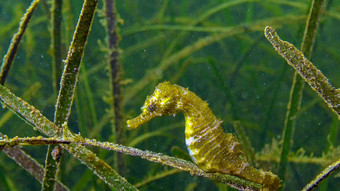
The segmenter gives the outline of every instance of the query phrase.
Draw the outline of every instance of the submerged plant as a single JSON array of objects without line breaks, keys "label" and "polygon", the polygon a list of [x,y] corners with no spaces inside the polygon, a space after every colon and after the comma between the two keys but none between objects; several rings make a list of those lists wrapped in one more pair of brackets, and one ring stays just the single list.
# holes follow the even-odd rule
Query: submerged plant
[{"label": "submerged plant", "polygon": [[[33,185],[32,189],[53,190],[113,190],[162,189],[205,190],[215,184],[214,189],[225,190],[229,186],[242,190],[277,190],[280,184],[287,190],[302,188],[307,191],[319,186],[321,191],[339,186],[334,179],[324,179],[339,168],[340,150],[337,137],[339,122],[339,89],[333,87],[325,75],[309,61],[321,14],[338,21],[340,17],[336,10],[339,2],[333,1],[323,7],[324,0],[313,0],[308,16],[304,15],[309,5],[304,1],[273,1],[233,0],[224,2],[212,1],[199,4],[195,1],[159,1],[152,3],[108,0],[104,1],[90,0],[79,1],[61,0],[40,1],[33,0],[20,22],[20,26],[8,46],[10,33],[15,31],[25,3],[0,3],[0,18],[12,18],[10,22],[0,20],[0,42],[9,47],[7,52],[1,47],[4,57],[0,74],[1,83],[0,88],[0,98],[4,108],[0,120],[0,189],[15,190]],[[157,84],[165,79],[191,88],[199,97],[186,89],[163,82],[154,94],[156,98],[150,97],[142,113],[156,115],[162,104],[171,107],[176,111],[162,110],[162,114],[184,111],[186,119],[186,134],[178,130],[184,121],[172,122],[182,118],[155,120],[134,131],[125,131],[124,120],[136,114],[135,107],[143,101],[146,93]],[[289,96],[287,92],[281,92],[290,81],[286,64],[281,69],[269,64],[278,62],[269,59],[274,52],[260,33],[265,28],[265,37],[296,71],[285,117],[283,106]],[[295,31],[294,26],[306,22],[301,52],[290,43],[281,40],[272,26],[286,32]],[[306,90],[308,104],[301,105],[304,80],[324,99],[331,110],[324,106],[318,97],[314,98],[314,92]],[[212,111],[220,116],[229,132],[233,131],[227,124],[234,124],[235,135],[231,133],[226,134]],[[128,122],[131,128],[140,125],[150,118],[142,114],[139,118]],[[19,174],[28,179],[20,184],[17,170],[23,168],[31,175]],[[317,126],[318,132],[311,130],[318,122],[325,127],[329,123],[319,120],[332,121],[329,129]],[[22,120],[34,128],[25,131],[20,130]],[[185,136],[190,156],[183,149],[181,135]],[[321,173],[309,183],[310,170]],[[298,140],[294,140],[294,131],[303,131],[303,137],[300,132]],[[323,49],[338,59],[336,51],[329,49]],[[42,147],[28,147],[35,145],[48,145],[47,153]],[[329,136],[310,137],[319,132]],[[216,130],[210,132],[209,128],[192,128],[202,125]],[[209,101],[212,110],[199,96]],[[311,164],[325,170],[306,167]],[[11,119],[13,111],[19,118]],[[12,166],[11,160],[22,167]],[[183,99],[171,102],[173,97]],[[39,181],[30,181],[30,175]],[[125,71],[125,77],[121,76],[123,67]],[[190,104],[195,107],[183,109]],[[135,147],[142,147],[149,150],[142,150]],[[78,165],[75,159],[85,165]],[[125,155],[137,156],[132,159]],[[313,114],[316,106],[318,114]],[[203,143],[211,139],[211,144]],[[141,162],[140,158],[151,162]],[[80,10],[79,19],[75,19]],[[50,108],[55,103],[55,110]],[[95,147],[93,152],[88,147]],[[26,152],[22,149],[33,149]],[[160,100],[162,96],[169,98]]]},{"label": "submerged plant", "polygon": [[221,126],[222,121],[218,120],[209,108],[208,103],[204,101],[192,92],[180,86],[171,84],[169,82],[159,83],[152,95],[148,96],[142,108],[142,114],[135,118],[127,121],[128,127],[135,128],[150,120],[155,117],[166,115],[175,115],[179,112],[183,112],[185,119],[185,138],[188,151],[192,160],[196,163],[198,167],[207,172],[216,172],[234,175],[263,185],[263,190],[279,190],[281,180],[275,175],[271,173],[256,169],[250,165],[243,147],[238,140],[236,136],[230,133],[225,133]]}]

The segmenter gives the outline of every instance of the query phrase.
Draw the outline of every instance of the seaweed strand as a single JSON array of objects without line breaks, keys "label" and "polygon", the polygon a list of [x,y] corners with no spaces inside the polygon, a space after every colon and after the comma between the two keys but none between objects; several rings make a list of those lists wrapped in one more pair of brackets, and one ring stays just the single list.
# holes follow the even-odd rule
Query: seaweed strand
[{"label": "seaweed strand", "polygon": [[55,96],[56,96],[58,91],[60,88],[60,84],[59,79],[61,75],[62,71],[61,72],[62,64],[62,53],[61,32],[62,12],[62,4],[63,0],[53,0],[51,15],[52,15],[52,20],[51,24],[52,30],[51,29],[52,42],[51,46],[52,50],[52,62],[53,60],[52,66],[53,72],[52,70],[53,76],[53,88],[55,92]]},{"label": "seaweed strand", "polygon": [[121,145],[109,142],[102,142],[92,139],[83,138],[77,135],[71,139],[49,138],[36,137],[22,138],[5,139],[0,141],[0,145],[15,145],[23,143],[28,143],[30,142],[36,144],[40,143],[43,144],[53,144],[55,143],[66,144],[65,147],[79,144],[87,146],[91,146],[113,151],[119,152],[133,156],[137,156],[150,161],[159,163],[173,167],[183,171],[188,171],[192,175],[202,176],[213,180],[227,184],[232,187],[242,190],[261,190],[262,185],[242,179],[238,177],[226,174],[216,173],[208,173],[197,167],[194,163],[181,159],[150,151],[145,151],[135,148]]},{"label": "seaweed strand", "polygon": [[[59,127],[58,127],[44,116],[42,115],[40,111],[34,108],[34,107],[12,93],[4,86],[0,85],[0,96],[1,102],[5,105],[26,122],[31,125],[36,129],[50,137],[55,136],[59,134]],[[119,190],[138,190],[128,182],[115,171],[104,161],[99,158],[91,151],[82,146],[71,144],[69,145],[63,145],[62,147],[68,150],[73,156],[79,160],[90,169],[101,179],[110,186],[115,188]],[[64,126],[63,131],[66,137],[72,137],[74,136],[71,131],[70,132],[66,126]],[[78,138],[82,136],[77,135]]]},{"label": "seaweed strand", "polygon": [[[121,144],[125,144],[125,129],[123,125],[122,99],[121,76],[122,72],[122,68],[119,59],[118,45],[120,38],[118,34],[117,22],[117,18],[116,1],[114,0],[106,0],[106,13],[108,33],[109,59],[110,68],[111,84],[111,91],[113,99],[112,108],[114,115],[114,120],[112,125],[114,126],[113,131],[115,134],[116,143]],[[115,165],[118,172],[122,175],[124,175],[124,158],[122,154],[118,153],[115,156]]]},{"label": "seaweed strand", "polygon": [[71,111],[71,107],[73,100],[76,85],[78,78],[80,65],[84,52],[85,47],[90,30],[93,18],[96,8],[98,1],[94,0],[85,0],[83,6],[75,32],[73,38],[71,45],[69,49],[67,58],[65,62],[65,67],[63,72],[61,81],[61,85],[56,106],[55,117],[55,125],[60,126],[65,122],[67,122]]},{"label": "seaweed strand", "polygon": [[313,180],[302,189],[302,191],[310,191],[317,187],[321,182],[323,180],[329,176],[336,170],[339,169],[340,165],[340,159],[330,165],[326,168]]},{"label": "seaweed strand", "polygon": [[[27,171],[41,183],[43,182],[43,180],[44,168],[35,160],[21,149],[18,147],[4,147],[2,151],[9,157],[13,159],[20,166]],[[59,191],[65,191],[70,190],[58,180],[57,179],[56,186],[56,190]]]},{"label": "seaweed strand", "polygon": [[340,90],[333,87],[329,82],[327,78],[323,75],[321,71],[316,68],[298,49],[291,44],[285,41],[282,41],[277,34],[274,29],[270,27],[266,27],[265,32],[267,38],[273,45],[280,55],[286,59],[288,64],[295,68],[303,79],[310,85],[313,90],[317,92],[320,96],[336,114],[340,117]]},{"label": "seaweed strand", "polygon": [[4,85],[9,72],[14,59],[15,55],[17,51],[21,40],[24,33],[33,14],[36,8],[40,1],[41,0],[33,0],[30,6],[27,10],[23,17],[22,17],[18,31],[13,37],[10,44],[9,48],[5,56],[4,56],[1,68],[0,77],[0,85]]},{"label": "seaweed strand", "polygon": [[[56,107],[54,118],[54,122],[57,127],[61,127],[63,123],[67,123],[70,114],[76,85],[79,72],[80,65],[83,55],[88,36],[97,4],[97,1],[93,0],[85,0],[83,6],[82,11],[81,11],[79,19],[68,54],[65,64],[64,72],[63,72],[61,80],[61,86],[58,97]],[[55,146],[51,145],[48,149],[46,157],[45,172],[45,176],[43,185],[42,190],[53,190],[54,183],[58,172],[60,162],[61,152],[57,161],[51,154],[55,151],[61,150],[59,146]],[[59,7],[61,5],[54,5],[55,7]],[[54,3],[62,3],[57,1]],[[61,9],[59,12],[61,15]],[[59,15],[53,15],[56,17]]]},{"label": "seaweed strand", "polygon": [[[61,45],[61,33],[62,11],[62,0],[53,0],[52,4],[51,15],[51,25],[52,29],[51,32],[52,42],[51,46],[52,50],[52,74],[53,84],[54,96],[55,98],[60,87],[58,78],[60,77],[61,73],[62,60]],[[51,154],[54,150],[60,147],[57,145],[49,145],[47,149],[46,155],[45,164],[44,176],[42,184],[42,191],[51,191],[55,190],[55,183],[57,179],[58,169],[59,171],[60,160],[54,160]]]},{"label": "seaweed strand", "polygon": [[[294,74],[287,110],[283,133],[283,144],[281,152],[281,157],[279,165],[279,171],[278,173],[283,182],[285,178],[285,174],[287,167],[288,155],[289,155],[295,124],[296,118],[296,114],[300,107],[302,98],[302,94],[304,85],[304,81],[298,74],[297,70]],[[303,55],[304,52],[308,58],[310,57],[312,50],[315,37],[321,10],[324,0],[313,0],[309,13],[305,29],[303,40],[301,46],[302,53],[299,55],[307,60]],[[276,40],[280,38],[275,38],[275,30],[269,27],[266,27],[265,32],[266,37],[272,44],[275,48],[282,56],[285,55],[289,57],[288,63],[296,58],[290,55],[288,51],[292,51],[293,47],[297,50],[294,46],[284,46],[282,42],[280,47],[276,45],[280,44],[274,42],[273,37]],[[288,58],[284,56],[286,59]]]},{"label": "seaweed strand", "polygon": [[284,123],[283,133],[282,137],[283,143],[281,152],[279,165],[278,172],[279,177],[285,182],[285,175],[287,166],[288,156],[290,151],[291,143],[293,136],[296,119],[296,115],[300,107],[302,96],[304,84],[304,82],[295,72],[293,79],[289,97],[289,101],[287,106],[287,110]]},{"label": "seaweed strand", "polygon": [[55,190],[56,182],[59,169],[60,161],[60,157],[58,157],[58,160],[54,160],[56,159],[52,156],[53,151],[58,149],[61,147],[57,145],[49,145],[47,149],[45,161],[44,177],[42,183],[42,191],[51,191]]}]

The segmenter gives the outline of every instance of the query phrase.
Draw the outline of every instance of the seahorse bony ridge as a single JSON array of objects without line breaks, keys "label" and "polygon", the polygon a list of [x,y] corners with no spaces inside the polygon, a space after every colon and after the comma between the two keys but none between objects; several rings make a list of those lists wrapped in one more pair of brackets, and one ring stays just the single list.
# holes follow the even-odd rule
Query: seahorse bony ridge
[{"label": "seahorse bony ridge", "polygon": [[174,85],[168,82],[163,82],[158,85],[152,95],[148,96],[142,108],[142,114],[135,118],[127,121],[128,127],[135,128],[157,116],[168,115],[173,115],[179,112],[183,112],[185,117],[185,138],[189,154],[198,167],[207,172],[216,172],[234,175],[263,185],[265,189],[274,190],[279,190],[281,180],[275,175],[270,172],[266,172],[253,167],[248,163],[246,155],[242,146],[235,135],[229,133],[225,133],[221,125],[222,121],[216,118],[209,107],[207,102],[204,101],[195,94],[187,89],[177,85]]}]

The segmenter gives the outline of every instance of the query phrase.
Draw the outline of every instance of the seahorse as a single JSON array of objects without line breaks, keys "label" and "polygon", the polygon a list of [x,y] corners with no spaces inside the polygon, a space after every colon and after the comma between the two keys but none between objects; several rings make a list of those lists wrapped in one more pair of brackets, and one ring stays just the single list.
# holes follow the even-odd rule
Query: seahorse
[{"label": "seahorse", "polygon": [[209,107],[207,102],[198,97],[196,94],[183,87],[167,82],[163,82],[158,85],[152,95],[148,96],[142,108],[142,113],[137,117],[127,121],[127,126],[132,129],[136,128],[141,125],[156,117],[166,115],[174,115],[179,112],[183,112],[185,117],[185,140],[188,151],[191,158],[194,163],[205,172],[217,172],[237,176],[262,185],[264,190],[278,190],[281,185],[281,180],[274,174],[269,171],[265,171],[252,167],[249,163],[246,155],[242,146],[235,135],[231,133],[225,133],[221,125],[222,121],[216,118]]}]

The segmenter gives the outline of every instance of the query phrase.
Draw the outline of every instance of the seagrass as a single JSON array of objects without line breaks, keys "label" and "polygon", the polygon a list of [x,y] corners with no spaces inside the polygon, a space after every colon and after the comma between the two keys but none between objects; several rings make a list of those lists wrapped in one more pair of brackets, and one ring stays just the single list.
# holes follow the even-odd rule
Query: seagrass
[{"label": "seagrass", "polygon": [[166,82],[158,84],[152,96],[148,96],[142,108],[142,113],[137,117],[127,121],[128,127],[133,129],[147,122],[153,118],[158,116],[169,115],[174,115],[179,112],[183,112],[185,117],[185,136],[187,148],[192,160],[195,162],[198,167],[207,172],[216,172],[234,175],[263,185],[264,190],[278,190],[281,185],[281,180],[273,173],[252,167],[249,163],[243,148],[236,136],[230,133],[225,133],[221,125],[222,121],[216,118],[209,107],[207,102],[198,97],[196,94],[183,87]]}]

